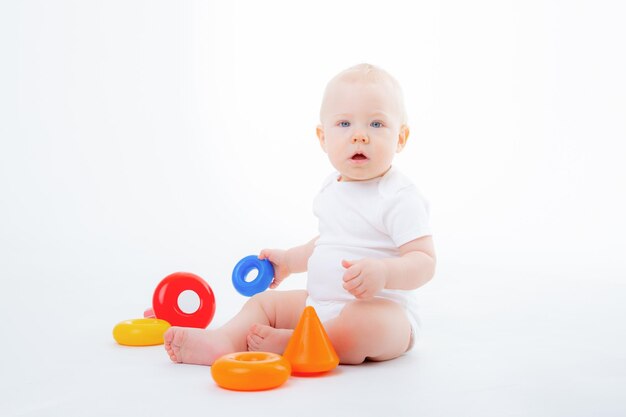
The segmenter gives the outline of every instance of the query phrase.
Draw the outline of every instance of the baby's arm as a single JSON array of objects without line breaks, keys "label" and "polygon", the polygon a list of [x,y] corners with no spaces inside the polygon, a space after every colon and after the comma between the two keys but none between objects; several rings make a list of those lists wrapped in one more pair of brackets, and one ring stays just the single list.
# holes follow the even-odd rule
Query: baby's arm
[{"label": "baby's arm", "polygon": [[364,299],[371,298],[383,288],[390,289],[412,290],[420,287],[429,281],[434,275],[436,261],[432,236],[425,236],[406,243],[399,248],[401,256],[397,258],[391,258],[377,259],[367,258],[355,261],[343,260],[342,264],[346,269],[344,276],[344,288],[357,298]]},{"label": "baby's arm", "polygon": [[287,250],[275,249],[263,249],[259,255],[259,259],[268,259],[273,265],[275,274],[274,279],[270,285],[271,290],[275,288],[286,278],[293,273],[305,272],[307,269],[308,260],[312,254],[315,246],[315,243],[319,236],[304,244]]}]

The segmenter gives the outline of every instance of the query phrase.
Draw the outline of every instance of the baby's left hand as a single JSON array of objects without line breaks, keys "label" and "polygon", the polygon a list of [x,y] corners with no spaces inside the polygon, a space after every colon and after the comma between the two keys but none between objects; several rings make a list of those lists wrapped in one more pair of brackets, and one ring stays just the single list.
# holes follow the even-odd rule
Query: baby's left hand
[{"label": "baby's left hand", "polygon": [[344,284],[343,285],[344,289],[350,293],[358,299],[371,299],[381,290],[385,287],[386,281],[386,268],[382,260],[367,258],[355,261],[342,260],[342,265],[346,270],[343,277]]}]

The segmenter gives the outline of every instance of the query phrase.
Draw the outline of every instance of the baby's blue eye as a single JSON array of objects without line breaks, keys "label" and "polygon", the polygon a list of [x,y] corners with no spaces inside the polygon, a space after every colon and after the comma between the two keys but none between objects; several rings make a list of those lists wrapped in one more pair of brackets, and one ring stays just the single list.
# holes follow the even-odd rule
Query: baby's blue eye
[{"label": "baby's blue eye", "polygon": [[341,121],[340,123],[339,121],[339,126],[342,127],[348,127],[350,126],[350,122],[346,121]]},{"label": "baby's blue eye", "polygon": [[373,127],[375,128],[379,128],[384,126],[383,125],[382,122],[376,121],[373,122],[369,125]]}]

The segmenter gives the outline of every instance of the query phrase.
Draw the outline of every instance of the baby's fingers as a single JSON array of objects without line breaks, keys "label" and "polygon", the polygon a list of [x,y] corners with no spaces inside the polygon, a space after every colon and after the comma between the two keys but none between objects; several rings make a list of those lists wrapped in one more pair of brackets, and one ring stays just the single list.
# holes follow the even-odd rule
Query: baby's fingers
[{"label": "baby's fingers", "polygon": [[352,265],[345,270],[343,277],[343,282],[347,282],[353,279],[359,275],[361,271],[361,269],[356,265]]},{"label": "baby's fingers", "polygon": [[351,293],[361,285],[362,281],[362,280],[356,277],[355,277],[351,279],[344,282],[343,287],[345,290]]},{"label": "baby's fingers", "polygon": [[274,289],[277,288],[280,283],[280,281],[274,280],[274,282],[273,280],[269,286],[270,289]]},{"label": "baby's fingers", "polygon": [[270,261],[275,269],[280,266],[281,262],[281,251],[273,249],[263,249],[258,256],[258,258],[262,260],[266,259]]},{"label": "baby's fingers", "polygon": [[274,289],[280,285],[285,278],[286,277],[281,277],[279,278],[275,276],[274,277],[274,278],[270,284],[269,287],[270,289]]},{"label": "baby's fingers", "polygon": [[[353,296],[358,299],[368,299],[372,298],[371,292],[370,292],[362,282],[359,283],[359,284],[350,289],[345,289]],[[353,282],[358,280],[356,279],[349,282]],[[344,288],[345,288],[347,284],[344,284]]]},{"label": "baby's fingers", "polygon": [[365,290],[358,291],[361,289],[359,288],[355,292],[351,293],[358,299],[363,300],[373,299],[374,295],[371,291]]}]

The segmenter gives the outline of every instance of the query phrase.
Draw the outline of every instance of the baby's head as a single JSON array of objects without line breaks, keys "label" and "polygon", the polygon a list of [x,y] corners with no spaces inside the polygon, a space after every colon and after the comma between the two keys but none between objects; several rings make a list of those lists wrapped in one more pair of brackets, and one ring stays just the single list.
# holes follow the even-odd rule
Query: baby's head
[{"label": "baby's head", "polygon": [[326,87],[320,112],[321,123],[317,128],[317,133],[321,146],[328,155],[331,163],[340,173],[342,181],[356,181],[372,179],[384,175],[389,169],[395,153],[403,149],[409,134],[409,130],[406,124],[406,113],[401,89],[397,81],[384,70],[368,64],[361,64],[343,71],[333,78]]}]

